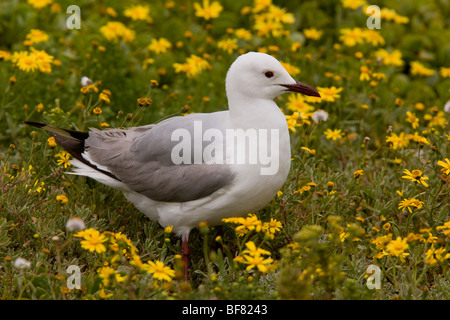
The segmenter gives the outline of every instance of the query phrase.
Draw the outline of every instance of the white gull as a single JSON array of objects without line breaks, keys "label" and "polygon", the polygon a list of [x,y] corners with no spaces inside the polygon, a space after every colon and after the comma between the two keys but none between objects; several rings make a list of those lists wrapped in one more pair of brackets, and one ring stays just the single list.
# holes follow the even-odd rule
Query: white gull
[{"label": "white gull", "polygon": [[[34,122],[28,124],[50,131],[57,142],[75,158],[71,162],[76,168],[72,174],[88,176],[106,185],[122,191],[127,199],[149,218],[160,223],[162,227],[173,226],[173,231],[183,239],[181,251],[185,265],[185,277],[187,277],[189,251],[188,240],[190,231],[203,221],[211,225],[219,225],[225,217],[242,216],[260,209],[267,205],[283,185],[289,173],[291,153],[289,132],[285,117],[274,101],[277,96],[289,91],[314,96],[320,96],[315,89],[293,79],[277,59],[264,53],[250,52],[237,58],[228,71],[226,78],[226,88],[229,110],[211,113],[196,113],[167,119],[159,123],[127,129],[91,130],[87,132],[72,131]],[[244,133],[243,137],[227,135],[231,132]],[[196,144],[199,134],[201,138],[200,150]],[[183,134],[189,134],[193,140],[188,140]],[[181,148],[191,142],[190,149]],[[230,146],[236,152],[229,152]]]}]

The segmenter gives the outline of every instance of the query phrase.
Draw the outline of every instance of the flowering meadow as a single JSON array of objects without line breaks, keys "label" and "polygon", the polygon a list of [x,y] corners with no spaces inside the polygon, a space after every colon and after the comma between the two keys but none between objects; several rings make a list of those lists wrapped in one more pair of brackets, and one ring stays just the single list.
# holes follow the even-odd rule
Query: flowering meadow
[{"label": "flowering meadow", "polygon": [[[450,299],[450,2],[443,0],[388,1],[344,0],[297,1],[287,0],[219,0],[129,1],[2,0],[0,10],[0,299],[440,299]],[[88,178],[70,175],[70,157],[47,133],[25,125],[23,121],[36,121],[76,130],[122,128],[153,123],[174,115],[227,110],[224,81],[226,72],[237,56],[250,51],[266,52],[280,60],[292,77],[318,89],[321,99],[290,92],[275,100],[285,115],[291,134],[292,157],[290,174],[286,183],[266,208],[243,217],[225,219],[222,228],[201,223],[190,235],[190,281],[184,281],[180,239],[168,229],[151,222],[118,192]],[[369,29],[368,20],[376,18],[365,9],[372,4],[379,6],[379,28]]]}]

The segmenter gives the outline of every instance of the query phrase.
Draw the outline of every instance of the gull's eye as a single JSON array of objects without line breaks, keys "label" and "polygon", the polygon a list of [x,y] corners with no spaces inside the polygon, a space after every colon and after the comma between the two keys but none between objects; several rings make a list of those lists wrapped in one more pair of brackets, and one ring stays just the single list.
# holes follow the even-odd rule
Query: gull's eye
[{"label": "gull's eye", "polygon": [[274,73],[271,71],[266,71],[264,75],[268,78],[270,78],[274,76]]}]

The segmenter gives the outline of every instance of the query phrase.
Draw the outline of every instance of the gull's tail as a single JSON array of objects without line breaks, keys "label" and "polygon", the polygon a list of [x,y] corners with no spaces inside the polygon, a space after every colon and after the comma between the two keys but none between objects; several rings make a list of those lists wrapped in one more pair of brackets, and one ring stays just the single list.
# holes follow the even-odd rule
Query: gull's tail
[{"label": "gull's tail", "polygon": [[52,136],[54,137],[56,142],[75,158],[80,161],[86,162],[82,155],[85,147],[84,142],[89,137],[89,133],[71,130],[63,129],[42,123],[25,121],[25,124],[49,131]]},{"label": "gull's tail", "polygon": [[[120,180],[108,171],[102,169],[93,163],[87,160],[83,155],[85,152],[85,142],[89,137],[89,133],[79,131],[64,129],[42,123],[26,121],[25,124],[39,128],[48,131],[55,139],[56,143],[62,147],[77,160],[94,170],[116,180]],[[81,173],[83,175],[87,175],[82,173]]]}]

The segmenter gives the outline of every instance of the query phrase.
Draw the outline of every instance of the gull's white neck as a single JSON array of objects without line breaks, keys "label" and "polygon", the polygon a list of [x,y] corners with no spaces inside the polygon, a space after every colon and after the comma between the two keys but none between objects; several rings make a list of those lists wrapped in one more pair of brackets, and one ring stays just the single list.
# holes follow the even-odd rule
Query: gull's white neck
[{"label": "gull's white neck", "polygon": [[269,129],[274,128],[287,130],[287,124],[284,115],[274,101],[270,99],[247,97],[240,95],[231,95],[228,99],[229,106],[230,120],[234,128],[255,128],[253,129],[265,128]]}]

